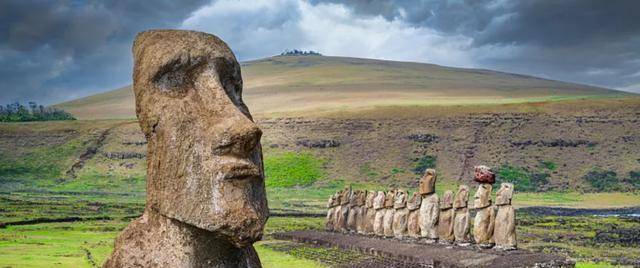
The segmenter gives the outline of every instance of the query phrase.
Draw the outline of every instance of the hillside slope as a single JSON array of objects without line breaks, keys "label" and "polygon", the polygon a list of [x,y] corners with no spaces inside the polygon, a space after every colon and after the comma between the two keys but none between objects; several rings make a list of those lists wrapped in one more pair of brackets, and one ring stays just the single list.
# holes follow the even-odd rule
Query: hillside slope
[{"label": "hillside slope", "polygon": [[[486,70],[454,68],[430,64],[338,57],[316,56],[278,56],[241,63],[245,87],[244,98],[253,113],[259,116],[263,115],[302,114],[337,111],[378,106],[401,105],[491,104],[500,103],[512,103],[590,97],[602,97],[627,95],[621,92],[589,86],[542,79],[533,77]],[[134,118],[133,97],[130,86],[115,90],[64,103],[57,105],[81,119],[112,118]]]}]

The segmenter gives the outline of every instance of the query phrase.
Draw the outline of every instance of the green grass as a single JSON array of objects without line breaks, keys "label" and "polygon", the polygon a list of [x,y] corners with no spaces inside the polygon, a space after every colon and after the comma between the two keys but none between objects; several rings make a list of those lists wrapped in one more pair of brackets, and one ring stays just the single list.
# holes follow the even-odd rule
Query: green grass
[{"label": "green grass", "polygon": [[297,257],[281,252],[273,250],[265,246],[265,242],[261,242],[256,244],[256,250],[261,260],[262,266],[266,268],[272,267],[275,268],[292,268],[307,267],[311,268],[320,267],[327,267],[315,261],[301,258]]},{"label": "green grass", "polygon": [[270,155],[264,159],[265,179],[267,187],[281,187],[304,186],[310,185],[317,180],[323,178],[322,165],[323,161],[308,153],[283,152]]}]

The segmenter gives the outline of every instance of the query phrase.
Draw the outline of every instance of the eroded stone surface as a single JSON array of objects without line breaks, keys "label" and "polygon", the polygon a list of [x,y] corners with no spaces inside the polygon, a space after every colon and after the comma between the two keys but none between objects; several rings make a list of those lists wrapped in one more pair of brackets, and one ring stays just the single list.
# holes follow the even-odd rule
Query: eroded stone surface
[{"label": "eroded stone surface", "polygon": [[435,184],[437,176],[436,175],[436,171],[433,169],[427,169],[422,177],[419,182],[419,193],[422,195],[430,194],[435,192]]},{"label": "eroded stone surface", "polygon": [[351,232],[356,232],[357,228],[357,219],[359,216],[360,211],[360,207],[358,205],[358,201],[359,197],[361,194],[361,190],[355,190],[350,197],[349,206],[349,210],[347,220],[347,229]]},{"label": "eroded stone surface", "polygon": [[407,200],[407,195],[406,191],[402,190],[398,190],[395,197],[394,206],[395,211],[393,221],[393,233],[396,238],[401,239],[407,236],[408,213],[409,212],[406,206]]},{"label": "eroded stone surface", "polygon": [[409,210],[407,228],[407,232],[409,237],[414,239],[418,239],[421,235],[420,231],[419,220],[419,210],[422,201],[420,193],[415,192],[410,200],[407,204],[407,209]]},{"label": "eroded stone surface", "polygon": [[140,125],[147,140],[147,200],[144,215],[130,224],[117,238],[114,251],[103,267],[202,267],[209,266],[260,267],[260,262],[251,244],[260,239],[268,216],[260,141],[261,131],[255,123],[242,99],[242,80],[239,65],[232,52],[224,42],[215,36],[201,32],[170,30],[154,30],[139,33],[133,45],[134,65],[133,86],[136,102],[136,111]]},{"label": "eroded stone surface", "polygon": [[456,244],[465,244],[470,243],[470,216],[467,204],[468,203],[469,187],[466,185],[460,185],[454,199],[454,235]]},{"label": "eroded stone surface", "polygon": [[495,211],[491,203],[491,196],[492,188],[491,184],[485,183],[481,183],[478,188],[474,196],[474,209],[476,209],[476,213],[474,221],[474,227],[473,232],[475,243],[482,248],[489,248],[493,246],[493,237],[494,229]]},{"label": "eroded stone surface", "polygon": [[474,179],[476,182],[483,183],[488,183],[492,184],[495,183],[495,175],[489,166],[480,165],[474,167]]},{"label": "eroded stone surface", "polygon": [[383,220],[383,226],[384,236],[387,237],[393,237],[393,220],[395,212],[395,210],[393,207],[395,200],[395,196],[396,190],[392,190],[388,192],[387,193],[385,197],[385,212]]},{"label": "eroded stone surface", "polygon": [[374,200],[374,205],[373,205],[376,212],[375,211],[374,226],[374,231],[375,235],[380,236],[384,236],[384,224],[383,226],[384,217],[386,210],[385,206],[386,194],[379,190]]},{"label": "eroded stone surface", "polygon": [[374,226],[376,210],[374,208],[374,201],[376,197],[376,192],[372,191],[370,191],[367,193],[365,205],[366,207],[366,218],[364,223],[365,225],[365,234],[369,235],[374,234]]},{"label": "eroded stone surface", "polygon": [[454,196],[453,191],[447,190],[443,195],[440,201],[440,211],[437,228],[439,240],[446,243],[450,243],[454,241],[454,227],[453,229],[454,215],[453,202]]},{"label": "eroded stone surface", "polygon": [[515,212],[511,202],[514,186],[510,183],[502,183],[500,188],[497,193],[496,198],[496,205],[498,209],[496,214],[494,230],[494,241],[497,249],[512,250],[517,248]]},{"label": "eroded stone surface", "polygon": [[419,224],[421,232],[421,237],[426,238],[428,242],[432,242],[438,239],[437,228],[438,221],[439,215],[439,201],[437,193],[432,193],[426,195],[422,197],[421,205],[419,211]]}]

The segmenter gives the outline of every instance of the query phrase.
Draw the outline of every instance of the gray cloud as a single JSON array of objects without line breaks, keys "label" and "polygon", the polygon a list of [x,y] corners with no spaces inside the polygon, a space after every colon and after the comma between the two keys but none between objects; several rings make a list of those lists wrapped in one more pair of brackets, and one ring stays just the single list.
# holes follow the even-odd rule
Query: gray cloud
[{"label": "gray cloud", "polygon": [[174,28],[192,11],[202,5],[203,1],[183,1],[179,3],[172,1],[32,1],[0,1],[0,79],[0,99],[4,102],[34,100],[49,104],[121,86],[130,83],[131,67],[130,45],[136,33],[149,28]]},{"label": "gray cloud", "polygon": [[265,57],[293,48],[318,50],[326,54],[428,62],[457,66],[486,68],[535,75],[553,79],[585,83],[640,92],[640,21],[635,13],[640,9],[640,1],[630,0],[605,1],[597,0],[543,0],[521,1],[491,0],[345,0],[266,0],[244,1],[215,0],[169,1],[64,1],[0,1],[0,102],[35,100],[46,103],[54,103],[130,84],[131,64],[130,46],[136,32],[151,28],[182,28],[208,31],[220,36],[230,44],[241,60]]}]

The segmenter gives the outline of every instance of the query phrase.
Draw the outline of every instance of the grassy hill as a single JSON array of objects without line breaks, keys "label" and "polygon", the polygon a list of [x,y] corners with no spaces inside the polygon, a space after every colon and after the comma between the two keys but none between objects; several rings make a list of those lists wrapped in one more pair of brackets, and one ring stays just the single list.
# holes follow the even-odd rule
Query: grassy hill
[{"label": "grassy hill", "polygon": [[[278,56],[241,63],[245,88],[243,97],[254,114],[260,116],[281,116],[285,114],[306,115],[372,107],[397,105],[406,106],[473,104],[491,104],[514,103],[584,98],[626,96],[626,93],[596,87],[549,80],[528,76],[486,70],[454,68],[430,64],[338,57],[316,56]],[[129,86],[115,90],[64,103],[57,105],[80,119],[135,118],[133,94]]]}]

